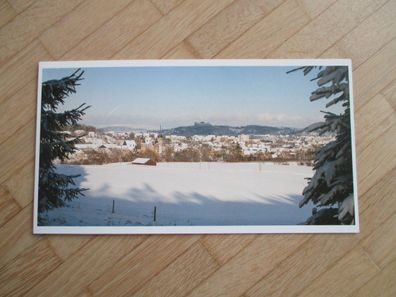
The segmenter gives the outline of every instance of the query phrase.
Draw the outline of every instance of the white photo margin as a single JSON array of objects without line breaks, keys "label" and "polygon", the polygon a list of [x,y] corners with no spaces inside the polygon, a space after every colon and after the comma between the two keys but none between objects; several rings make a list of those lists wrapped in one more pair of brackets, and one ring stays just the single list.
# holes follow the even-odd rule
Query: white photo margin
[{"label": "white photo margin", "polygon": [[[232,59],[212,60],[204,59],[202,60],[126,60],[70,61],[51,61],[39,62],[38,73],[37,96],[35,161],[33,218],[33,234],[40,234],[212,234],[275,233],[359,233],[358,193],[357,184],[356,155],[354,112],[352,69],[352,63],[350,59],[250,59],[244,60]],[[257,67],[270,66],[289,67],[312,66],[347,66],[349,77],[351,135],[354,193],[354,205],[355,225],[265,225],[245,226],[241,225],[235,226],[121,226],[38,226],[38,195],[39,173],[40,138],[41,106],[41,95],[42,73],[43,69],[66,68],[88,68],[111,67],[192,67],[232,66]]]}]

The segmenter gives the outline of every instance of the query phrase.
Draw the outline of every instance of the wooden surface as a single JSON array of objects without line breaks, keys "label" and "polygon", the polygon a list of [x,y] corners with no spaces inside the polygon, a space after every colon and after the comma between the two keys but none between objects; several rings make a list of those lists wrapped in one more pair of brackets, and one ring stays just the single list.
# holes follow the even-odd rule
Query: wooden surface
[{"label": "wooden surface", "polygon": [[[1,296],[221,296],[250,297],[273,296],[396,296],[396,1],[392,0],[171,0],[97,0],[93,1],[73,0],[0,0],[0,292]],[[353,64],[361,234],[357,235],[229,235],[135,236],[32,236],[33,175],[37,61],[44,60],[182,58],[316,58],[352,58]]]}]

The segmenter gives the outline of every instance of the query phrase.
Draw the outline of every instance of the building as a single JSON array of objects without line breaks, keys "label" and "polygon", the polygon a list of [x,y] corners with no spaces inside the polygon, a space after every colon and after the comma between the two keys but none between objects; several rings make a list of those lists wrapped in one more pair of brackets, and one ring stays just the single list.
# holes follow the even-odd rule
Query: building
[{"label": "building", "polygon": [[241,134],[242,135],[238,135],[238,140],[241,142],[248,142],[250,140],[250,136],[249,135]]},{"label": "building", "polygon": [[75,130],[74,133],[76,136],[81,136],[85,134],[86,133],[85,130]]},{"label": "building", "polygon": [[129,149],[133,149],[131,150],[135,149],[137,144],[136,144],[135,140],[124,140],[124,143],[123,141],[122,147],[128,148]]},{"label": "building", "polygon": [[96,133],[92,131],[89,131],[88,133],[88,137],[91,138],[95,138],[96,137]]},{"label": "building", "polygon": [[149,158],[137,158],[131,162],[133,163],[131,164],[138,165],[144,165],[155,166],[157,165],[156,161],[153,160]]}]

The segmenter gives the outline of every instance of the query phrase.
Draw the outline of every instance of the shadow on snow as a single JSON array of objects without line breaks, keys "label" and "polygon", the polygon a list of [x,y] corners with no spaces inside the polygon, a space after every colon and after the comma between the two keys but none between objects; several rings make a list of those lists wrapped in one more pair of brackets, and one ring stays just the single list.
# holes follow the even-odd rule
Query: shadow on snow
[{"label": "shadow on snow", "polygon": [[[236,201],[225,201],[218,197],[193,192],[185,193],[177,191],[173,192],[171,198],[162,194],[146,183],[141,187],[133,187],[128,190],[124,199],[114,198],[108,191],[111,184],[105,183],[101,188],[95,191],[87,190],[85,195],[68,203],[67,207],[49,211],[49,225],[90,226],[150,226],[154,225],[167,226],[206,226],[211,225],[216,226],[239,225],[295,225],[304,221],[310,214],[310,208],[305,206],[302,210],[297,206],[302,195],[291,195],[285,196],[281,195],[268,197],[263,196],[258,193],[250,193]],[[87,174],[83,166],[70,166],[61,171],[66,174],[79,174],[82,175],[74,180],[79,188],[83,182],[87,180]],[[154,207],[156,207],[156,220],[154,223]],[[114,200],[114,214],[112,211]]]}]

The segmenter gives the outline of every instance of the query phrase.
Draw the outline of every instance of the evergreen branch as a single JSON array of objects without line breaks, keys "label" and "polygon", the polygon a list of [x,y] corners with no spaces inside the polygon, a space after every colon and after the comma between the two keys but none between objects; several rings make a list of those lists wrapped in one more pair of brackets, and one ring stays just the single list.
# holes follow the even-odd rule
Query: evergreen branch
[{"label": "evergreen branch", "polygon": [[74,125],[81,120],[89,106],[84,103],[73,109],[62,112],[57,112],[58,107],[64,104],[66,98],[76,92],[76,87],[83,78],[84,71],[78,69],[70,75],[58,80],[51,80],[42,83],[42,96],[40,138],[39,177],[39,214],[48,209],[65,206],[67,201],[70,201],[85,193],[82,193],[88,189],[76,187],[75,179],[81,175],[68,175],[57,173],[54,163],[55,159],[63,160],[76,151],[75,145],[82,140],[78,137],[69,139],[66,134],[62,132],[66,126]]}]

